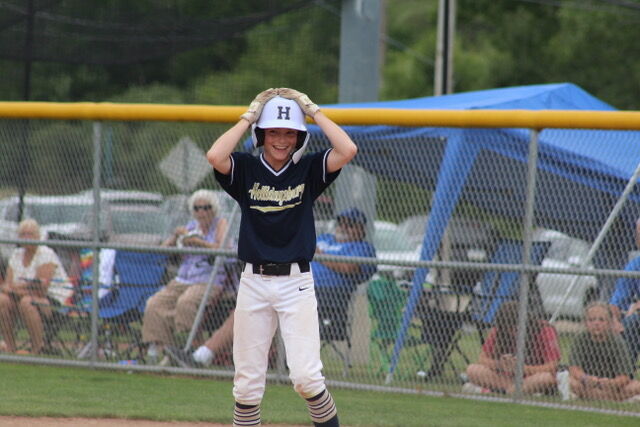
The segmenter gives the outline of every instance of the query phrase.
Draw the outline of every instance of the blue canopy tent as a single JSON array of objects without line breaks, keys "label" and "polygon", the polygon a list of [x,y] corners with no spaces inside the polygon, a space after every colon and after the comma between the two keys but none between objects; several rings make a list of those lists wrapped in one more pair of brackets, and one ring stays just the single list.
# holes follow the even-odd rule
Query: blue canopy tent
[{"label": "blue canopy tent", "polygon": [[[459,201],[464,200],[488,211],[509,218],[523,218],[525,211],[527,169],[530,129],[497,129],[379,126],[344,127],[360,148],[354,163],[379,176],[415,184],[434,191],[420,259],[431,260],[435,256],[449,219]],[[640,161],[640,132],[560,129],[544,129],[539,134],[535,206],[533,221],[535,225],[551,228],[591,241],[595,238]],[[496,89],[416,99],[367,103],[330,105],[324,107],[350,108],[443,109],[455,110],[478,109],[515,110],[589,110],[612,111],[613,107],[599,100],[573,84],[561,83]],[[634,188],[617,221],[598,252],[594,261],[597,267],[620,268],[626,260],[627,253],[633,246],[631,226],[640,211],[640,190]],[[425,268],[417,269],[391,367],[392,373],[427,272]],[[312,137],[311,149],[319,149],[327,145],[317,126],[309,126]]]},{"label": "blue canopy tent", "polygon": [[[509,217],[518,218],[522,216],[522,204],[518,200],[524,201],[524,174],[515,172],[521,170],[528,154],[529,129],[406,128],[389,126],[357,126],[347,128],[350,135],[357,140],[360,151],[355,163],[378,175],[435,188],[453,172],[457,175],[459,196],[493,212]],[[599,198],[608,195],[608,202],[615,201],[625,183],[633,173],[640,159],[640,145],[634,151],[630,139],[640,142],[640,133],[624,131],[606,131],[547,129],[540,133],[539,191],[550,195],[537,201],[536,210],[537,224],[551,227],[588,240],[593,240],[612,205],[607,203],[599,209],[567,209],[583,205],[586,199],[601,205]],[[506,88],[408,100],[326,106],[345,108],[461,109],[594,110],[610,111],[615,109],[572,84],[565,83]],[[501,170],[492,170],[496,162],[496,157],[500,157]],[[458,149],[461,157],[452,163]],[[562,194],[561,204],[553,195]],[[311,126],[312,135],[318,131],[317,127]],[[453,168],[452,172],[445,170],[448,165]],[[505,195],[512,203],[504,203]]]},{"label": "blue canopy tent", "polygon": [[[506,217],[523,218],[526,193],[526,168],[530,130],[520,129],[405,128],[383,126],[359,126],[348,128],[348,132],[357,140],[360,150],[356,163],[376,174],[426,186],[435,190],[420,259],[429,260],[435,256],[448,221],[459,200],[465,200],[487,210]],[[640,132],[545,129],[539,134],[538,171],[536,193],[544,196],[535,198],[534,224],[554,228],[591,241],[595,238],[640,161]],[[342,108],[459,109],[596,110],[606,111],[615,109],[572,84],[565,83],[508,88],[406,100],[360,104],[338,105]],[[635,204],[640,202],[640,193],[637,189],[628,197],[633,203],[627,203],[620,214],[620,219],[598,253],[595,262],[598,267],[618,268],[623,264],[628,250],[632,248],[631,225],[639,210]],[[392,374],[425,277],[428,269],[419,269],[414,278],[412,291],[394,353],[391,369]],[[429,147],[425,150],[416,149],[419,142]]]}]

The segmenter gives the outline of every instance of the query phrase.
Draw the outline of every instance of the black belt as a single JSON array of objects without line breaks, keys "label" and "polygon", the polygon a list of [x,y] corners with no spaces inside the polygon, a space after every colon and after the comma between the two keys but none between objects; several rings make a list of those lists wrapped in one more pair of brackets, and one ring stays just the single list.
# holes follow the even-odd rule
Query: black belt
[{"label": "black belt", "polygon": [[[265,263],[263,264],[252,264],[253,273],[256,274],[272,276],[286,276],[290,275],[291,271],[291,263],[280,264],[274,263]],[[302,261],[296,263],[299,267],[301,273],[305,273],[310,271],[310,267],[309,262]]]}]

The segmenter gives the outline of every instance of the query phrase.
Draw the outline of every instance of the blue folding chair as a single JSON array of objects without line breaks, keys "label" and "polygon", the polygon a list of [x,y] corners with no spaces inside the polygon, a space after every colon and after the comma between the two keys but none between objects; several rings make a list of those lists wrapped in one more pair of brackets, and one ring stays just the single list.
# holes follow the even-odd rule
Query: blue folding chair
[{"label": "blue folding chair", "polygon": [[124,251],[117,251],[115,259],[115,265],[116,285],[114,291],[100,300],[100,317],[104,319],[114,319],[121,316],[137,318],[143,314],[147,300],[152,295],[164,284],[163,278],[166,270],[167,255],[162,254]]},{"label": "blue folding chair", "polygon": [[[471,319],[481,330],[492,325],[495,317],[499,309],[504,302],[518,299],[520,286],[520,273],[516,271],[487,271],[483,276],[482,280],[474,290],[469,307],[469,312]],[[522,264],[523,242],[515,240],[504,240],[499,244],[490,261],[494,264]],[[551,242],[545,241],[532,242],[531,255],[531,265],[540,265],[548,250]],[[535,286],[535,275],[532,274],[529,300],[533,308],[541,309],[540,305],[541,301],[538,290]]]},{"label": "blue folding chair", "polygon": [[[147,300],[161,288],[165,282],[166,265],[168,256],[164,254],[123,251],[117,251],[115,258],[115,285],[109,294],[101,298],[99,305],[99,316],[102,321],[101,326],[101,345],[106,357],[128,360],[142,358],[144,352],[139,326],[133,324],[141,322]],[[126,344],[123,349],[123,339]]]}]

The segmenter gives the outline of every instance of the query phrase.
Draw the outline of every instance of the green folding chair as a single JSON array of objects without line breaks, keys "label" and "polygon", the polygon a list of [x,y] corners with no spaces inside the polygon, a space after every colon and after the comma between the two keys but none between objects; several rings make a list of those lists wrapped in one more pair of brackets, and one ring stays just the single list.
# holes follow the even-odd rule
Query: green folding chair
[{"label": "green folding chair", "polygon": [[[385,373],[389,371],[392,352],[402,320],[403,312],[408,296],[407,292],[399,287],[396,281],[385,277],[381,277],[370,281],[367,290],[367,294],[369,305],[369,313],[372,323],[370,338],[371,343],[370,350],[372,365],[376,373]],[[410,368],[411,375],[415,374],[424,364],[426,356],[420,347],[423,343],[419,338],[412,335],[413,327],[406,338],[405,348],[412,348],[411,356],[413,364]]]}]

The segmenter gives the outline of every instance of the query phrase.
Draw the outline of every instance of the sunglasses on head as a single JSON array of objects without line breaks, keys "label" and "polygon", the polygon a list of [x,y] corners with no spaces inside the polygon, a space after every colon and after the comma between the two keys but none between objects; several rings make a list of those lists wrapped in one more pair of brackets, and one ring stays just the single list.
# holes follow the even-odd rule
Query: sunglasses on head
[{"label": "sunglasses on head", "polygon": [[210,205],[199,205],[201,206],[195,205],[193,206],[193,210],[196,212],[201,210],[208,211],[212,209],[212,205],[208,204]]}]

